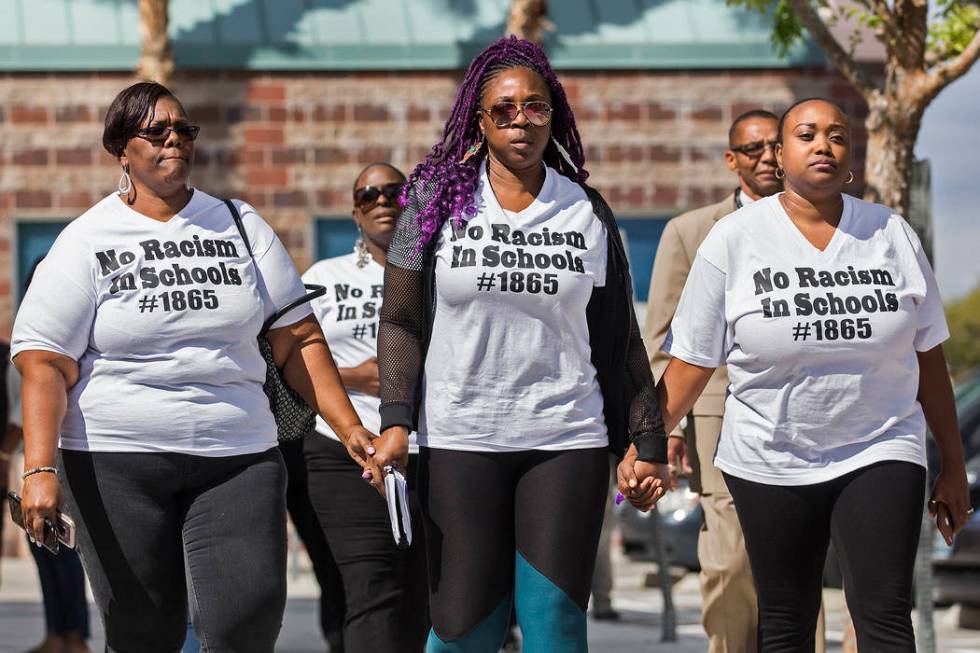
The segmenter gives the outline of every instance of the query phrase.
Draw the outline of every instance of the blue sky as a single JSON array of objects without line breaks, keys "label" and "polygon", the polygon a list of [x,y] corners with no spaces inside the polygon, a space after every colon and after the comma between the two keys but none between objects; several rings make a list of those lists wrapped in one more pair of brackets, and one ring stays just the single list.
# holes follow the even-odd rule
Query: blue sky
[{"label": "blue sky", "polygon": [[946,88],[933,102],[926,111],[915,151],[918,158],[929,158],[932,168],[932,203],[934,227],[935,267],[941,292],[946,301],[962,296],[980,283],[980,64],[976,64],[965,76]]}]

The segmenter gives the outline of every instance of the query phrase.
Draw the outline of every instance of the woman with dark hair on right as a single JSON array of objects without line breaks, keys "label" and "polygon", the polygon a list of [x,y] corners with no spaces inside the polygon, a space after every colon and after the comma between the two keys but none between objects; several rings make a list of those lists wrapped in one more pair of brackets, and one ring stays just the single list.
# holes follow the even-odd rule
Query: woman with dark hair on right
[{"label": "woman with dark hair on right", "polygon": [[[856,628],[859,651],[914,652],[916,648],[910,616],[912,576],[926,481],[925,433],[928,424],[942,454],[942,467],[928,504],[947,543],[967,520],[970,511],[964,460],[950,382],[941,345],[948,335],[936,281],[918,238],[904,219],[887,207],[862,201],[841,192],[853,178],[851,131],[848,118],[830,101],[809,98],[793,105],[781,118],[776,156],[786,191],[743,208],[720,220],[699,249],[663,350],[673,355],[659,387],[667,431],[687,413],[716,366],[727,363],[731,382],[715,464],[723,471],[743,530],[759,600],[760,649],[763,653],[812,651],[821,594],[821,574],[828,542],[832,542],[841,564],[846,594]],[[647,476],[642,464],[632,465],[628,457],[620,467],[620,487],[636,507],[647,508],[647,490],[630,491],[629,482]]]}]

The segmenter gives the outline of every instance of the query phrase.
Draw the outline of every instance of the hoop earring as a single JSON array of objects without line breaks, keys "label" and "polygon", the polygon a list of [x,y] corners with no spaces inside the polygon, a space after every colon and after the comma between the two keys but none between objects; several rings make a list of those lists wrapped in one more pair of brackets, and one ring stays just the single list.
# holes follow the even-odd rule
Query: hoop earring
[{"label": "hoop earring", "polygon": [[781,180],[785,178],[785,173],[782,168],[777,168],[774,174],[776,178]]},{"label": "hoop earring", "polygon": [[128,196],[132,189],[132,182],[128,172],[128,165],[123,167],[122,174],[117,185],[117,195],[122,196]]},{"label": "hoop earring", "polygon": [[578,167],[574,164],[569,154],[565,148],[560,144],[554,136],[551,137],[552,142],[555,146],[560,154],[567,164],[571,167],[573,171],[577,174],[579,171]]},{"label": "hoop earring", "polygon": [[357,226],[359,235],[354,245],[354,252],[356,255],[356,264],[358,268],[362,268],[368,265],[371,259],[371,256],[365,241],[363,231],[359,223]]},{"label": "hoop earring", "polygon": [[849,184],[853,182],[855,178],[853,171],[849,171],[849,174],[847,180],[843,183],[848,184]]},{"label": "hoop earring", "polygon": [[469,159],[476,155],[482,147],[484,143],[484,139],[482,135],[479,140],[474,143],[465,153],[459,163],[462,164],[466,163]]}]

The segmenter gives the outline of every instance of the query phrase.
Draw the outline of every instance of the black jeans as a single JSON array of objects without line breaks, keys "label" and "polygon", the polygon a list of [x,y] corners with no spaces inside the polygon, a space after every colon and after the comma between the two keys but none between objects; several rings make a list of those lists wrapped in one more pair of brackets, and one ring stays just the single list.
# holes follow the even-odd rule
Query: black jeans
[{"label": "black jeans", "polygon": [[287,510],[298,535],[310,557],[315,577],[321,590],[319,613],[321,630],[330,648],[330,653],[344,653],[343,627],[346,603],[342,578],[309,495],[308,476],[304,449],[308,440],[323,437],[313,432],[302,439],[280,443],[280,450],[288,472],[286,499]]},{"label": "black jeans", "polygon": [[305,443],[309,495],[343,579],[346,610],[344,633],[345,650],[351,653],[374,651],[389,653],[421,653],[429,626],[423,529],[414,486],[417,463],[416,456],[411,456],[408,472],[413,524],[413,545],[408,551],[399,550],[394,542],[385,502],[375,490],[361,478],[361,469],[350,457],[345,447],[326,436],[313,434]]},{"label": "black jeans", "polygon": [[36,564],[42,591],[47,634],[57,635],[77,634],[86,639],[90,636],[88,607],[85,589],[85,577],[82,565],[76,552],[66,547],[61,547],[59,553],[55,554],[42,547],[31,544],[29,547]]},{"label": "black jeans", "polygon": [[823,483],[801,486],[777,486],[751,482],[724,473],[743,531],[759,601],[759,644],[761,653],[794,653],[814,651],[814,633],[820,604],[822,573],[828,542],[832,542],[841,566],[848,606],[855,625],[858,650],[879,653],[915,652],[915,644],[910,615],[913,568],[919,536],[925,488],[925,468],[908,462],[880,462]]},{"label": "black jeans", "polygon": [[208,457],[167,453],[96,453],[61,450],[67,511],[77,523],[79,550],[104,622],[108,652],[173,653],[180,649],[186,635],[188,595],[191,603],[194,626],[204,651],[224,653],[272,653],[280,627],[286,599],[286,562],[285,469],[277,447],[261,453],[226,457]]}]

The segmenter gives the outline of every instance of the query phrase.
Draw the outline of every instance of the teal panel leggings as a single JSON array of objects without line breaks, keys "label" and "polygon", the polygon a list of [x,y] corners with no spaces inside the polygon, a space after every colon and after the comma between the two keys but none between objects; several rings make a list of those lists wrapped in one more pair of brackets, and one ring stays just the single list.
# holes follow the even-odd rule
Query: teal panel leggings
[{"label": "teal panel leggings", "polygon": [[432,628],[427,646],[429,653],[497,653],[505,637],[512,605],[522,631],[524,653],[575,653],[587,651],[586,611],[608,484],[608,452],[603,448],[560,451],[527,451],[500,453],[466,452],[421,448],[419,486],[426,529]]}]

